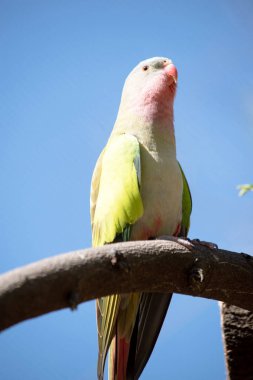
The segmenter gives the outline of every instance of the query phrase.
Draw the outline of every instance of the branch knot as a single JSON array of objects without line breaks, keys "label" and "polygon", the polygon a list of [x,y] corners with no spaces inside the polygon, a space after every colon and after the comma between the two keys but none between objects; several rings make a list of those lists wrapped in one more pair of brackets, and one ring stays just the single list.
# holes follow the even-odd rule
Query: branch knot
[{"label": "branch knot", "polygon": [[129,265],[126,259],[123,255],[123,254],[119,252],[115,249],[113,248],[110,252],[111,256],[111,260],[110,261],[112,265],[115,269],[122,270],[127,273],[130,271]]},{"label": "branch knot", "polygon": [[198,263],[198,265],[195,264],[190,270],[189,273],[189,283],[192,289],[200,290],[203,285],[205,278],[206,273],[205,272],[203,268],[199,266],[199,259],[197,257],[195,260],[195,263]]}]

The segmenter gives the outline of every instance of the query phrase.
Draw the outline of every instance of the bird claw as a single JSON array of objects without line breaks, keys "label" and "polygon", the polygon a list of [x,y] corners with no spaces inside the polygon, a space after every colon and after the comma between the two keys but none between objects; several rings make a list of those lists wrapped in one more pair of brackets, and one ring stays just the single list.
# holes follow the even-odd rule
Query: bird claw
[{"label": "bird claw", "polygon": [[198,239],[195,239],[191,240],[192,243],[196,245],[201,245],[210,249],[218,249],[218,245],[214,243],[210,242],[202,241]]},{"label": "bird claw", "polygon": [[190,239],[186,237],[179,237],[164,235],[159,237],[158,236],[157,240],[163,240],[175,242],[181,245],[185,248],[190,249],[192,249],[194,245],[192,243]]},{"label": "bird claw", "polygon": [[210,249],[218,249],[218,245],[214,243],[203,241],[202,241],[198,239],[192,239],[192,240],[186,237],[179,237],[163,235],[163,236],[158,237],[157,240],[165,240],[175,242],[190,250],[191,250],[197,245],[201,245]]}]

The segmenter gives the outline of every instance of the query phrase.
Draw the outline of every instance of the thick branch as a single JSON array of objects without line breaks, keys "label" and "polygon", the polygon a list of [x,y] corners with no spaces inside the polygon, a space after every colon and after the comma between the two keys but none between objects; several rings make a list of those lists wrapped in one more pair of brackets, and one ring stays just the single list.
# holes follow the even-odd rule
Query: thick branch
[{"label": "thick branch", "polygon": [[120,243],[63,254],[37,262],[9,272],[0,277],[0,331],[21,321],[53,311],[67,307],[75,308],[79,303],[109,294],[139,291],[148,291],[168,293],[173,292],[219,300],[253,311],[253,258],[245,254],[240,254],[218,249],[212,249],[197,244],[192,251],[177,243],[161,240]]},{"label": "thick branch", "polygon": [[221,307],[222,324],[225,356],[227,369],[227,380],[252,380],[253,376],[253,363],[252,359],[253,347],[253,313],[247,310],[226,304],[222,302]]}]

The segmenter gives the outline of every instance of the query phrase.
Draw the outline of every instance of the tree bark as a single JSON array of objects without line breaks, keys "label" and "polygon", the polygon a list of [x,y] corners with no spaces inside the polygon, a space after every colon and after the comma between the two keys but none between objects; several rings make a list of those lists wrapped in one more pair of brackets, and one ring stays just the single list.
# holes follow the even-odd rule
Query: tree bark
[{"label": "tree bark", "polygon": [[223,334],[224,348],[227,371],[227,380],[253,380],[253,313],[238,307],[222,303],[221,306],[221,315]]},{"label": "tree bark", "polygon": [[52,257],[14,270],[0,276],[0,331],[24,320],[67,307],[76,308],[79,303],[110,294],[143,291],[169,293],[173,292],[219,300],[253,311],[253,258],[245,254],[240,254],[219,249],[213,249],[197,243],[190,249],[178,243],[164,240],[154,240],[112,244],[101,247],[71,252]]}]

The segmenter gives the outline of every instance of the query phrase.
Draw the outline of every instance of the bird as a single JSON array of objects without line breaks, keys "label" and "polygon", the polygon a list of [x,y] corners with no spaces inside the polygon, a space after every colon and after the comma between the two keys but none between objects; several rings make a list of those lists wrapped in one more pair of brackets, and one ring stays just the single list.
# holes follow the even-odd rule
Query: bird
[{"label": "bird", "polygon": [[[156,239],[160,236],[186,237],[189,231],[192,202],[189,186],[183,171],[177,159],[174,128],[174,101],[177,89],[178,75],[177,69],[170,58],[163,57],[154,57],[142,61],[133,69],[125,80],[118,112],[114,126],[108,140],[97,161],[91,180],[90,211],[92,234],[92,243],[94,247],[116,242]],[[109,351],[108,380],[138,380],[153,350],[170,303],[172,294],[140,293],[132,293],[109,295],[96,300],[96,306],[98,337],[98,355],[97,376],[98,380],[103,380],[105,363]]]}]

